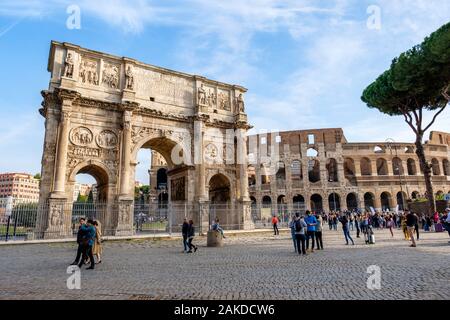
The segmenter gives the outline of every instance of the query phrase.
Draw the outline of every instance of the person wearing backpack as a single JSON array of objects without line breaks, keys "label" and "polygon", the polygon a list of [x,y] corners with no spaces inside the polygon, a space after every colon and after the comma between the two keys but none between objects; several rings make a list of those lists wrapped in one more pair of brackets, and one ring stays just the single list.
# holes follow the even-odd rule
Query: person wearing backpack
[{"label": "person wearing backpack", "polygon": [[297,253],[297,244],[296,235],[295,231],[296,215],[293,215],[292,218],[291,222],[289,223],[289,227],[291,230],[291,236],[293,241],[295,253]]},{"label": "person wearing backpack", "polygon": [[306,255],[306,251],[305,244],[306,240],[305,231],[307,227],[307,225],[302,216],[301,218],[299,213],[296,213],[296,217],[294,227],[295,225],[295,230],[296,242],[297,250],[299,255],[301,254]]}]

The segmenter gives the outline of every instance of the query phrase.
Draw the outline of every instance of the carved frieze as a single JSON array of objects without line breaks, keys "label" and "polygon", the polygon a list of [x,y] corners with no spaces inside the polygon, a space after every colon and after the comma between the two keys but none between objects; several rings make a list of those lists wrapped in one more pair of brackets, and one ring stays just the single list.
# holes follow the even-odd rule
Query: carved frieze
[{"label": "carved frieze", "polygon": [[219,150],[215,144],[211,143],[205,147],[204,152],[205,160],[209,163],[214,163],[221,162],[221,154],[219,154]]},{"label": "carved frieze", "polygon": [[184,176],[171,180],[170,187],[171,185],[171,201],[181,201],[185,200],[185,178]]},{"label": "carved frieze", "polygon": [[141,139],[148,136],[153,136],[153,135],[157,136],[161,136],[162,134],[161,129],[152,128],[136,126],[132,126],[132,132],[131,134],[133,143],[136,143]]},{"label": "carved frieze", "polygon": [[69,136],[70,136],[70,141],[75,145],[82,146],[86,146],[90,144],[93,140],[93,135],[91,131],[91,130],[85,127],[77,127],[72,129]]},{"label": "carved frieze", "polygon": [[98,66],[98,62],[94,60],[85,58],[82,58],[80,64],[79,76],[81,80],[81,82],[85,84],[98,85],[99,83]]},{"label": "carved frieze", "polygon": [[64,221],[63,210],[63,206],[61,205],[55,204],[51,204],[49,210],[50,212],[49,217],[50,215],[50,225],[53,226],[62,226]]},{"label": "carved frieze", "polygon": [[230,100],[230,95],[229,91],[218,89],[218,108],[222,110],[231,111]]},{"label": "carved frieze", "polygon": [[198,88],[198,104],[215,108],[217,105],[217,97],[215,91],[215,89],[211,87],[204,86],[204,84],[200,84],[202,85]]},{"label": "carved frieze", "polygon": [[86,147],[73,146],[69,146],[69,156],[79,158],[87,158],[85,157],[93,158],[91,157],[97,158],[101,156],[102,155],[101,150],[102,149]]},{"label": "carved frieze", "polygon": [[102,130],[96,137],[96,142],[99,147],[107,149],[113,149],[117,147],[118,143],[118,138],[115,132],[114,132],[110,130]]},{"label": "carved frieze", "polygon": [[119,75],[120,67],[119,65],[105,62],[104,67],[102,73],[102,83],[105,87],[114,89],[118,89],[119,87]]},{"label": "carved frieze", "polygon": [[119,204],[119,215],[118,219],[121,224],[125,225],[130,223],[130,216],[132,208],[133,207],[129,204]]}]

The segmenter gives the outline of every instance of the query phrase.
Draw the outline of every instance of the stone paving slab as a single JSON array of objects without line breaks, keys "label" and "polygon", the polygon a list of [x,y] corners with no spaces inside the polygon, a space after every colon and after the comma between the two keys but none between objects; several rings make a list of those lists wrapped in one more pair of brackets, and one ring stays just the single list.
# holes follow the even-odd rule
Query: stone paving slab
[{"label": "stone paving slab", "polygon": [[[346,246],[342,232],[326,230],[324,236],[325,250],[312,253],[305,257],[294,254],[290,236],[286,232],[279,235],[245,233],[227,237],[224,248],[207,248],[205,237],[198,238],[199,250],[194,254],[183,254],[180,240],[150,240],[105,242],[103,262],[93,271],[83,269],[81,273],[81,290],[69,290],[66,285],[68,264],[73,260],[76,248],[74,243],[58,243],[0,247],[0,299],[225,299],[229,300],[248,299],[302,300],[307,299],[387,299],[391,300],[430,299],[449,299],[450,285],[450,274],[448,270],[450,259],[450,240],[447,233],[424,233],[416,248],[409,248],[409,242],[402,239],[402,232],[396,231],[393,240],[387,230],[376,231],[377,245],[364,245],[362,238],[356,240],[357,246]],[[368,274],[367,269],[371,264],[381,267],[381,290],[369,290],[366,285]]]}]

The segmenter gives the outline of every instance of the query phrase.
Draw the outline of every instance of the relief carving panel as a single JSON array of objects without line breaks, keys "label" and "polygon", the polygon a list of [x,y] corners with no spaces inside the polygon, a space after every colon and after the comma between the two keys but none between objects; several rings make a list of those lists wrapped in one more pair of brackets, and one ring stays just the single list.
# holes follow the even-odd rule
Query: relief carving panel
[{"label": "relief carving panel", "polygon": [[94,60],[85,58],[82,58],[80,63],[79,76],[81,80],[81,82],[85,84],[98,85],[99,83],[98,66],[98,62]]},{"label": "relief carving panel", "polygon": [[77,127],[72,129],[69,136],[71,141],[74,145],[83,146],[89,145],[93,140],[93,135],[90,129],[89,129],[85,127]]},{"label": "relief carving panel", "polygon": [[104,66],[102,73],[102,82],[103,86],[109,88],[114,89],[118,89],[119,87],[119,77],[120,65],[119,65],[106,62],[105,61]]}]

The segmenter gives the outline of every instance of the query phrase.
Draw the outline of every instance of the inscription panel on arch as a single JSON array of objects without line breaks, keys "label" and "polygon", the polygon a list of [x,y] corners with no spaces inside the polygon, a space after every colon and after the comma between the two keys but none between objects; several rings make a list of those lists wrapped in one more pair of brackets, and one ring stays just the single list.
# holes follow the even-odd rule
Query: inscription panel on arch
[{"label": "inscription panel on arch", "polygon": [[150,101],[150,97],[155,99],[156,102],[166,103],[180,106],[193,108],[193,100],[194,94],[193,85],[193,81],[190,80],[183,77],[178,77],[174,75],[163,74],[154,71],[141,68],[135,68],[136,98]]}]

